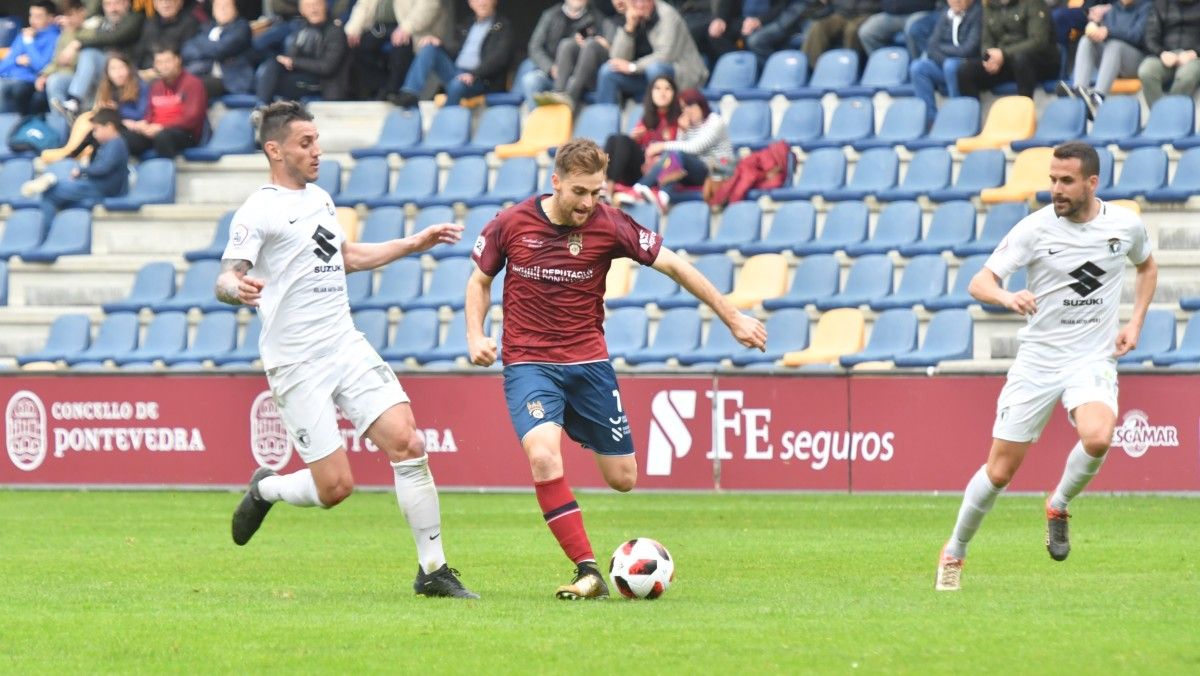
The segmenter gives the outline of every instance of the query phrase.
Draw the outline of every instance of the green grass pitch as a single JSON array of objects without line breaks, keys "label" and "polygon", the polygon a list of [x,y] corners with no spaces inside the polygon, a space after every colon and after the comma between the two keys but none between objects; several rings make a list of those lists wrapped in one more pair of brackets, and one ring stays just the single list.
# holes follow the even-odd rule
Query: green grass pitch
[{"label": "green grass pitch", "polygon": [[1031,496],[1002,496],[973,545],[958,594],[932,591],[936,557],[957,511],[958,497],[773,494],[580,494],[586,522],[601,560],[629,536],[661,539],[677,561],[676,582],[660,601],[561,602],[552,593],[572,572],[542,523],[532,494],[443,494],[444,535],[451,563],[484,599],[472,602],[413,597],[415,567],[412,540],[391,494],[359,494],[329,513],[278,505],[249,546],[236,548],[229,539],[229,516],[239,497],[232,493],[0,492],[0,673],[174,672],[307,673],[882,673],[1200,673],[1200,548],[1193,529],[1200,520],[1200,499],[1085,495],[1073,504],[1073,552],[1066,563],[1053,563],[1045,552],[1042,499]]}]

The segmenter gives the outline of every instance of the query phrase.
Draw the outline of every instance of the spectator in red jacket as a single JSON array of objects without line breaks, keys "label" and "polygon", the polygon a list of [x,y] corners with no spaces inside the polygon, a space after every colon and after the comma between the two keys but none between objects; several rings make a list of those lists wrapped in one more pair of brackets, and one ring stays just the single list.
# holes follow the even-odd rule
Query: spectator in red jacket
[{"label": "spectator in red jacket", "polygon": [[134,133],[127,137],[132,155],[139,155],[152,148],[161,157],[175,157],[186,148],[196,146],[201,138],[206,117],[207,101],[204,85],[200,79],[184,70],[178,47],[173,45],[159,45],[154,48],[154,69],[160,78],[151,83],[149,108],[144,120],[125,120],[126,127]]}]

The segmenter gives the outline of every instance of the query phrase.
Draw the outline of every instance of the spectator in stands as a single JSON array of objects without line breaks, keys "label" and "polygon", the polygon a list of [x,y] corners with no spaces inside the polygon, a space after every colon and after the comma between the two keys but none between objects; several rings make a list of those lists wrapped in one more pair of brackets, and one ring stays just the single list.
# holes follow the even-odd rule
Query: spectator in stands
[{"label": "spectator in stands", "polygon": [[1200,85],[1200,62],[1197,58],[1197,51],[1200,47],[1200,3],[1195,0],[1153,0],[1153,9],[1147,19],[1145,35],[1145,46],[1149,55],[1142,62],[1138,70],[1138,76],[1141,81],[1143,94],[1148,105],[1152,106],[1165,93],[1192,96]]},{"label": "spectator in stands", "polygon": [[[709,177],[726,178],[732,175],[737,163],[730,140],[726,124],[720,114],[710,109],[708,102],[700,91],[694,88],[682,91],[678,97],[681,110],[679,121],[679,139],[672,141],[661,141],[649,144],[645,154],[657,157],[649,171],[632,188],[646,200],[656,201],[662,211],[666,211],[670,202],[670,193],[679,187],[700,189]],[[651,190],[652,186],[658,186],[657,192]]]},{"label": "spectator in stands", "polygon": [[524,63],[518,72],[525,71],[517,85],[518,91],[529,101],[534,100],[535,94],[552,89],[557,71],[555,63],[560,43],[574,42],[575,36],[592,34],[603,18],[590,6],[588,0],[564,0],[564,2],[546,9],[539,18],[528,43],[528,68]]},{"label": "spectator in stands", "polygon": [[803,50],[807,55],[810,67],[814,66],[822,54],[838,45],[842,47],[862,52],[863,48],[858,36],[858,30],[869,17],[880,11],[880,0],[819,0],[830,8],[830,13],[812,22],[805,37]]},{"label": "spectator in stands", "polygon": [[933,11],[906,25],[904,30],[906,43],[914,59],[927,50],[928,43],[936,24],[941,16],[945,14],[948,9],[947,0],[938,0]]},{"label": "spectator in stands", "polygon": [[353,66],[354,98],[385,100],[388,95],[398,91],[415,57],[415,46],[430,36],[445,39],[451,25],[451,15],[438,0],[358,0],[350,14],[345,29]]},{"label": "spectator in stands", "polygon": [[[49,99],[53,96],[61,100],[68,98],[67,88],[73,76],[78,51],[67,49],[75,41],[77,34],[87,17],[86,9],[79,0],[63,0],[61,7],[61,12],[56,21],[60,31],[51,60],[41,71],[34,83],[35,94],[31,109],[36,110],[46,110],[49,106]],[[53,81],[59,83],[58,91],[52,91],[49,85]],[[52,77],[56,75],[60,75],[56,80]]]},{"label": "spectator in stands", "polygon": [[684,17],[701,52],[713,63],[722,55],[738,48],[738,43],[742,42],[749,50],[749,39],[765,26],[776,20],[789,5],[789,0],[715,0],[712,20],[698,32],[692,26],[692,22],[685,13]]},{"label": "spectator in stands", "polygon": [[131,53],[133,60],[143,79],[153,79],[154,45],[171,44],[178,50],[199,31],[199,23],[190,12],[184,12],[184,0],[153,0],[154,14],[145,20],[141,34]]},{"label": "spectator in stands", "polygon": [[[1085,28],[1084,37],[1079,40],[1074,65],[1073,86],[1064,81],[1058,82],[1057,91],[1059,96],[1080,97],[1086,105],[1093,120],[1103,99],[1109,93],[1116,77],[1136,77],[1141,62],[1146,55],[1144,42],[1147,19],[1152,8],[1149,0],[1117,0],[1112,3],[1094,7],[1091,16],[1098,17],[1100,22],[1090,21]],[[1095,87],[1090,86],[1095,75]]]},{"label": "spectator in stands", "polygon": [[607,177],[610,183],[608,194],[615,199],[622,195],[638,198],[631,188],[649,170],[658,158],[654,155],[646,155],[646,149],[652,144],[676,140],[681,111],[675,84],[669,76],[661,75],[651,83],[649,95],[644,98],[642,115],[630,134],[614,134],[607,138],[604,149],[609,158]]},{"label": "spectator in stands", "polygon": [[[127,50],[135,44],[141,32],[144,16],[140,13],[131,11],[130,0],[102,0],[103,14],[86,20],[74,40],[64,48],[64,53],[75,53],[76,65],[73,74],[57,73],[51,77],[47,85],[51,106],[68,116],[76,115],[85,108],[84,103],[90,99],[101,77],[106,58],[105,51],[110,49]],[[66,97],[59,97],[54,94],[65,89]]]},{"label": "spectator in stands", "polygon": [[467,0],[473,14],[457,25],[445,43],[435,36],[427,36],[418,46],[417,54],[399,93],[391,97],[394,104],[404,107],[415,106],[431,75],[436,75],[441,81],[446,93],[445,105],[458,105],[462,99],[503,88],[514,48],[515,33],[511,21],[496,12],[497,0]]},{"label": "spectator in stands", "polygon": [[129,145],[133,131],[125,127],[124,120],[137,121],[145,118],[149,104],[149,85],[141,79],[128,57],[119,52],[110,52],[105,67],[105,76],[97,90],[92,117],[80,116],[79,121],[71,120],[73,139],[79,133],[74,127],[85,126],[90,130],[78,143],[69,142],[64,148],[44,151],[39,158],[44,162],[50,162],[67,157],[79,157],[89,148],[93,151],[98,150],[98,142],[90,131],[94,118],[94,113],[103,109],[116,110],[122,123],[119,129]]},{"label": "spectator in stands", "polygon": [[257,74],[257,97],[264,106],[277,97],[298,100],[302,98],[318,96],[326,100],[338,100],[344,98],[348,47],[345,34],[342,28],[329,19],[325,0],[300,0],[300,10],[304,20],[298,31],[288,38],[284,53],[260,65]]},{"label": "spectator in stands", "polygon": [[934,9],[934,0],[881,0],[880,7],[881,11],[872,15],[859,27],[858,34],[859,41],[867,54],[884,47],[893,45],[896,34],[903,32],[911,58],[916,59],[922,53],[908,38],[908,28],[921,19]]},{"label": "spectator in stands", "polygon": [[[150,101],[145,119],[136,121],[126,120],[124,124],[133,134],[128,135],[130,153],[140,155],[152,148],[158,156],[172,158],[187,148],[195,146],[200,142],[206,120],[207,100],[203,83],[195,76],[183,70],[182,61],[177,48],[172,45],[160,45],[155,48],[154,64],[158,78],[150,85]],[[323,0],[304,0],[308,2],[319,2],[323,4]]]},{"label": "spectator in stands", "polygon": [[90,163],[84,168],[73,169],[69,181],[57,182],[53,173],[48,172],[22,187],[22,192],[31,195],[43,189],[40,207],[43,213],[45,223],[50,223],[60,209],[75,207],[89,207],[104,198],[124,194],[128,189],[128,179],[130,151],[120,130],[121,119],[114,109],[100,109],[93,114],[91,134],[99,145]]},{"label": "spectator in stands", "polygon": [[229,93],[240,94],[251,93],[254,89],[254,68],[249,54],[252,38],[249,23],[238,15],[236,3],[232,0],[212,0],[213,19],[202,27],[193,37],[184,44],[181,53],[186,71],[201,78],[205,86],[207,98],[211,101]]},{"label": "spectator in stands", "polygon": [[628,0],[622,28],[615,35],[611,48],[609,61],[600,68],[597,78],[596,100],[603,103],[618,103],[621,92],[639,98],[650,83],[660,75],[671,75],[681,88],[701,87],[707,81],[708,71],[682,18],[672,6],[660,0]]},{"label": "spectator in stands", "polygon": [[973,0],[949,0],[948,9],[941,14],[928,43],[926,54],[910,64],[910,77],[916,96],[926,103],[926,127],[931,126],[936,114],[935,90],[944,90],[949,97],[960,96],[957,72],[965,59],[976,57],[980,52],[981,44],[983,11],[981,5]]},{"label": "spectator in stands", "polygon": [[1040,81],[1053,78],[1059,70],[1058,48],[1052,37],[1052,26],[1044,0],[992,0],[985,5],[983,13],[982,58],[967,59],[958,70],[959,89],[962,95],[978,98],[980,92],[1006,82],[1015,81],[1019,95],[1031,97]]},{"label": "spectator in stands", "polygon": [[0,62],[0,112],[16,112],[22,115],[28,114],[39,74],[52,60],[60,31],[54,20],[56,8],[51,0],[35,0],[30,6],[28,12],[29,25],[23,29],[13,42],[7,54]]},{"label": "spectator in stands", "polygon": [[600,23],[575,35],[572,39],[559,42],[555,58],[553,90],[533,95],[534,102],[539,105],[562,104],[575,108],[585,92],[595,87],[599,69],[609,59],[611,43],[618,31],[622,30],[627,0],[612,0],[616,15],[602,18]]},{"label": "spectator in stands", "polygon": [[[735,5],[740,4],[740,0],[665,0],[680,14],[693,41],[702,55],[711,65],[724,53],[736,49],[737,26],[732,25],[737,14]],[[752,4],[757,4],[760,0],[750,0]]]},{"label": "spectator in stands", "polygon": [[828,7],[820,0],[784,0],[780,5],[772,1],[771,12],[762,18],[762,26],[751,32],[745,39],[745,47],[756,54],[760,62],[765,62],[772,53],[789,47],[794,39],[802,38],[809,21],[828,12]]}]

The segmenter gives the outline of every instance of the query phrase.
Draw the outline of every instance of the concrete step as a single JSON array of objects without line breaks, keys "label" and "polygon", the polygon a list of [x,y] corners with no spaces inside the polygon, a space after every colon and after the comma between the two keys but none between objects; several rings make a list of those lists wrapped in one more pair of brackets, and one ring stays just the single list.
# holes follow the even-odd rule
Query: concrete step
[{"label": "concrete step", "polygon": [[147,263],[164,259],[172,261],[181,270],[186,262],[180,257],[145,255],[108,255],[104,256],[64,256],[53,264],[25,263],[14,258],[9,264],[9,306],[16,307],[60,306],[96,306],[124,297],[131,287],[136,272]]},{"label": "concrete step", "polygon": [[102,312],[97,306],[41,306],[35,307],[0,307],[0,356],[13,356],[34,351],[41,348],[44,344],[51,324],[59,316],[63,314],[79,313],[86,314],[95,322],[104,317]]}]

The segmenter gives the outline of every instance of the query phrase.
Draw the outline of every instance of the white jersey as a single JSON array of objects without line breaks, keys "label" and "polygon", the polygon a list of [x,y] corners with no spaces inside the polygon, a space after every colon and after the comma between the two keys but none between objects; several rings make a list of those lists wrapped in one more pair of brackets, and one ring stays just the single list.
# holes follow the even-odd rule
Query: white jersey
[{"label": "white jersey", "polygon": [[332,198],[320,187],[309,183],[304,190],[291,190],[270,184],[261,187],[235,212],[223,260],[248,260],[254,267],[246,274],[264,281],[258,311],[262,321],[260,352],[265,369],[296,363],[330,354],[356,334],[351,318],[342,250],[345,234],[337,221]]},{"label": "white jersey", "polygon": [[1119,308],[1127,259],[1136,265],[1144,262],[1152,253],[1147,231],[1139,216],[1130,210],[1100,201],[1100,210],[1091,222],[1081,224],[1056,216],[1052,205],[1039,210],[1021,220],[1002,241],[986,263],[986,267],[1001,278],[1006,278],[1021,267],[1027,267],[1027,288],[1036,298],[1037,310],[1019,332],[1018,364],[1045,370],[1060,370],[1062,366],[1089,360],[1112,358],[1119,329]]}]

